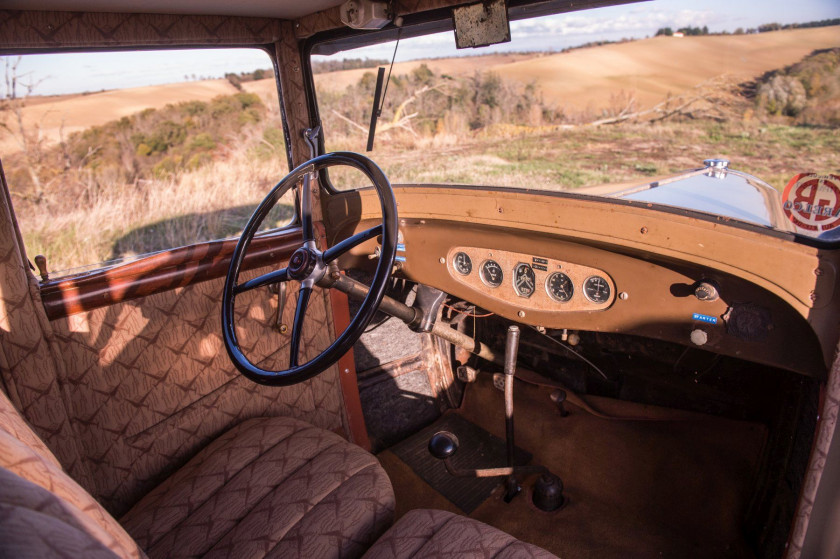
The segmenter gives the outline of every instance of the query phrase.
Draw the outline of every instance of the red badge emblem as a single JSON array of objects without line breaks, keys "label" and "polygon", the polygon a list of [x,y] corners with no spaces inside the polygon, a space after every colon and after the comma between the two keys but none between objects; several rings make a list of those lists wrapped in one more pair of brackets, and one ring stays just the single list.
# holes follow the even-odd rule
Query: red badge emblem
[{"label": "red badge emblem", "polygon": [[784,190],[783,197],[784,202],[783,209],[788,218],[799,228],[806,231],[822,233],[840,226],[840,176],[834,175],[819,175],[811,173],[801,173],[791,179]]}]

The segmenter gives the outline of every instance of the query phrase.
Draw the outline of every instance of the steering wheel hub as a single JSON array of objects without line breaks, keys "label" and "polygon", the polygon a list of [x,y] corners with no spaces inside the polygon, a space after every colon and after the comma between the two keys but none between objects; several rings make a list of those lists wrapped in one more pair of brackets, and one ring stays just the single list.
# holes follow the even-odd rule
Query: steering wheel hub
[{"label": "steering wheel hub", "polygon": [[296,280],[300,281],[309,277],[315,269],[317,262],[316,253],[305,246],[299,248],[292,254],[287,267],[289,277]]}]

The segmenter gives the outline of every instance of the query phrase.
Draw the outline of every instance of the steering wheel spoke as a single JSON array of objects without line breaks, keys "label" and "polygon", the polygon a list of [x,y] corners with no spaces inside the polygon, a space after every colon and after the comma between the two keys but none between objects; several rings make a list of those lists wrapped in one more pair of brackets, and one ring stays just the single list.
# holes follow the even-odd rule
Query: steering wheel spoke
[{"label": "steering wheel spoke", "polygon": [[237,285],[233,289],[234,296],[263,286],[285,282],[289,280],[288,271],[285,267],[284,268],[265,274]]},{"label": "steering wheel spoke", "polygon": [[303,239],[304,243],[311,242],[315,240],[312,216],[311,179],[313,172],[306,172],[303,178],[302,188],[300,193],[301,197],[301,222]]},{"label": "steering wheel spoke", "polygon": [[323,259],[326,264],[330,263],[353,248],[366,241],[381,235],[382,231],[382,225],[378,225],[347,238],[326,250],[323,254]]},{"label": "steering wheel spoke", "polygon": [[289,361],[290,367],[297,367],[299,364],[300,345],[302,337],[303,325],[312,289],[302,285],[298,293],[298,297],[290,343],[290,357]]}]

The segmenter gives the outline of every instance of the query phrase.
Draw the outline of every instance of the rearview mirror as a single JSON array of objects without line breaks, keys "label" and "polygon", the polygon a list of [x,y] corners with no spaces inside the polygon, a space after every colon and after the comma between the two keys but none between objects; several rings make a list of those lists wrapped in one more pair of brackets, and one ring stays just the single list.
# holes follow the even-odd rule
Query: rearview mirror
[{"label": "rearview mirror", "polygon": [[504,0],[488,0],[479,3],[453,8],[452,12],[454,24],[456,45],[458,49],[479,47],[511,41],[510,29],[506,5]]}]

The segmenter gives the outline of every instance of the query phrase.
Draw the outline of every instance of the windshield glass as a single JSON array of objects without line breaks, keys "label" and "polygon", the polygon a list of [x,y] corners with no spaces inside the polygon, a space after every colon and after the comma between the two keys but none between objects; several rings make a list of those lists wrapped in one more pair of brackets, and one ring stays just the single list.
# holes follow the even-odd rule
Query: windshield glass
[{"label": "windshield glass", "polygon": [[[366,152],[379,67],[387,77],[371,155],[395,184],[463,184],[574,192],[587,195],[618,197],[679,207],[822,238],[832,233],[824,226],[840,218],[840,196],[830,189],[838,169],[840,108],[840,20],[840,7],[814,1],[798,11],[771,12],[769,8],[756,9],[754,2],[705,8],[673,1],[613,7],[510,22],[511,42],[475,49],[456,50],[452,31],[353,48],[348,40],[315,45],[311,61],[326,149]],[[331,186],[340,190],[364,186],[361,175],[331,171]],[[815,174],[821,186],[793,185],[785,207],[785,190],[801,174]],[[365,36],[371,44],[384,34]]]}]

